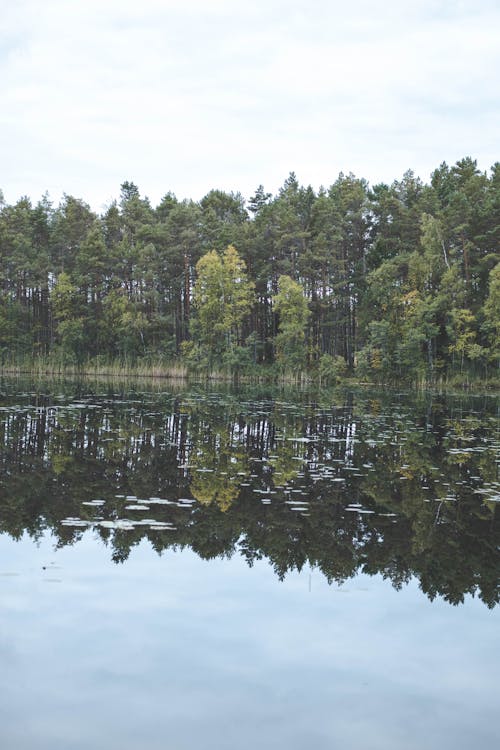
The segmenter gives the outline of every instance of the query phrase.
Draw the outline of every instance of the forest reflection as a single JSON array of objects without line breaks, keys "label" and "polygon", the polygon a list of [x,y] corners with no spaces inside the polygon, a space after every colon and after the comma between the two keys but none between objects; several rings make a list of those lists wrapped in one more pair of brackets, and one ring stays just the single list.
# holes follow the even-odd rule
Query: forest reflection
[{"label": "forest reflection", "polygon": [[36,539],[49,530],[60,546],[74,544],[91,528],[109,548],[114,561],[123,563],[140,540],[147,539],[157,552],[188,546],[204,559],[240,553],[250,564],[265,557],[279,578],[307,564],[321,571],[329,581],[342,582],[360,572],[384,575],[397,589],[415,576],[430,600],[438,595],[454,605],[462,602],[466,594],[477,595],[490,608],[499,602],[500,488],[498,474],[499,422],[495,398],[456,398],[336,394],[324,398],[301,396],[288,400],[283,395],[230,391],[213,392],[145,393],[76,386],[61,393],[25,391],[3,382],[0,403],[0,531],[18,539],[25,533]]}]

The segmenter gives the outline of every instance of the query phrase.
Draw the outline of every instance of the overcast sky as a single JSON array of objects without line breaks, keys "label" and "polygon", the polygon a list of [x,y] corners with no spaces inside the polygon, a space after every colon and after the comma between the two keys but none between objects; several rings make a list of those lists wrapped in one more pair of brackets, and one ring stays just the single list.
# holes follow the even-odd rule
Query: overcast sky
[{"label": "overcast sky", "polygon": [[9,203],[26,194],[37,200],[46,189],[56,202],[64,191],[87,200],[97,211],[119,195],[120,182],[133,180],[155,205],[169,189],[181,197],[201,198],[210,188],[238,191],[249,197],[260,182],[274,194],[292,169],[303,183],[330,185],[341,170],[375,182],[396,180],[410,167],[425,180],[442,160],[452,163],[466,154],[476,158],[483,171],[499,160],[500,2],[487,0],[193,0],[2,0],[0,18],[0,187]]}]

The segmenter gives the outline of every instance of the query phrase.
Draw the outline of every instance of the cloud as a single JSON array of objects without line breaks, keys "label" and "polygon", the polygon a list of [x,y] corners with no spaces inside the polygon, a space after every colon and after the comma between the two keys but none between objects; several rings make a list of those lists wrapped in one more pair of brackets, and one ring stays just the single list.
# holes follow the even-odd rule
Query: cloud
[{"label": "cloud", "polygon": [[21,194],[75,192],[97,206],[116,194],[122,179],[133,179],[155,201],[167,190],[197,198],[213,186],[250,193],[260,181],[275,191],[291,169],[316,186],[333,182],[339,170],[352,171],[373,181],[397,179],[410,166],[424,177],[444,159],[452,161],[470,153],[485,169],[498,158],[495,152],[499,116],[496,76],[500,59],[496,36],[500,14],[495,2],[387,2],[379,6],[367,0],[354,0],[350,3],[301,0],[245,3],[163,0],[85,2],[25,0],[8,6],[1,22],[0,68],[2,101],[0,155],[3,163],[2,186],[9,201]]}]

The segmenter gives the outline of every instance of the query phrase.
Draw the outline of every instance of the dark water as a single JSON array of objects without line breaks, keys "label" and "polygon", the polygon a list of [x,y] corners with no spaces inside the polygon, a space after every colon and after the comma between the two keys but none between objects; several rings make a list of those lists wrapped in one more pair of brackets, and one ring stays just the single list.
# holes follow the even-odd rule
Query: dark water
[{"label": "dark water", "polygon": [[318,748],[369,749],[494,747],[498,744],[500,483],[499,478],[500,423],[497,398],[336,393],[320,395],[226,390],[151,392],[100,385],[30,385],[2,381],[0,411],[0,748],[95,748]]}]

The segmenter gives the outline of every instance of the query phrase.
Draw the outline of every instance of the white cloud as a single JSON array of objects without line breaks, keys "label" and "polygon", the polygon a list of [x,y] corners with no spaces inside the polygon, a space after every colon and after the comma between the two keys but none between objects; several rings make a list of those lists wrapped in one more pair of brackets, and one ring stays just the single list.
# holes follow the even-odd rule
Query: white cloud
[{"label": "white cloud", "polygon": [[0,183],[9,201],[27,193],[36,197],[48,188],[56,197],[63,191],[80,195],[97,207],[118,193],[121,180],[132,179],[155,201],[170,188],[181,196],[199,197],[211,187],[238,189],[249,195],[260,181],[275,191],[291,169],[313,186],[332,183],[339,170],[352,171],[373,181],[397,179],[409,167],[425,178],[443,159],[451,162],[470,153],[485,170],[499,157],[495,151],[499,120],[496,74],[500,56],[496,36],[500,14],[495,2],[438,2],[427,0],[378,4],[364,0],[350,2],[255,0],[252,4],[228,0],[185,2],[179,0],[101,1],[27,0],[8,7],[0,23],[0,92],[2,97],[0,154],[3,166]]}]

